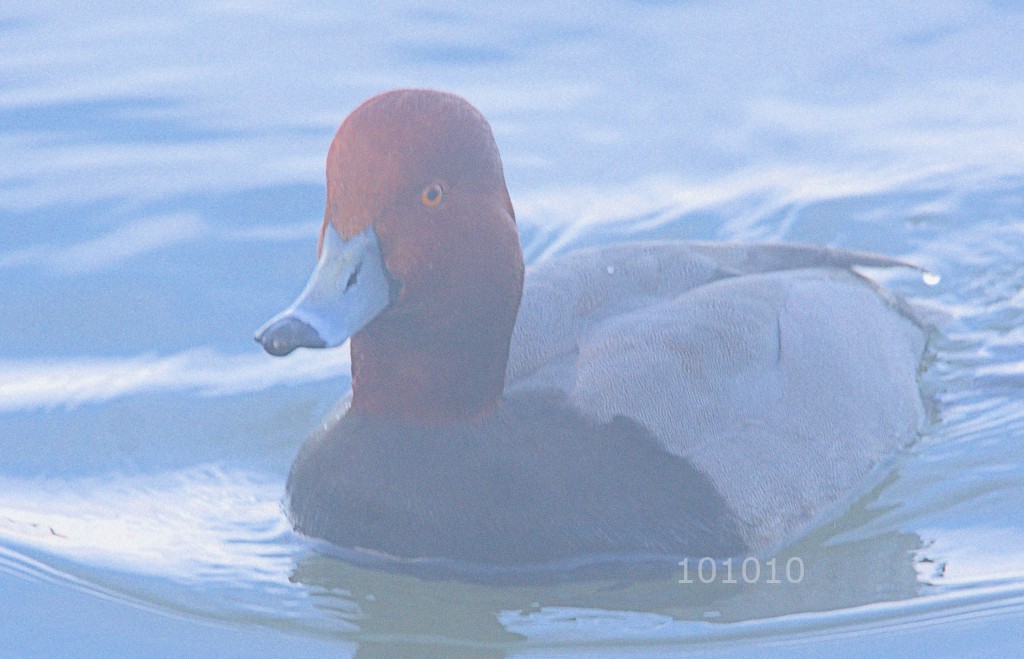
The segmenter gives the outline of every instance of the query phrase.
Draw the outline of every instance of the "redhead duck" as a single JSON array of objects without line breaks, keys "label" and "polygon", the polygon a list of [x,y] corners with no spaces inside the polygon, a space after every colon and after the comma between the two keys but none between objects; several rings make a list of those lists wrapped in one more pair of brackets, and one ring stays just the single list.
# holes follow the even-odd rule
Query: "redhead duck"
[{"label": "redhead duck", "polygon": [[472,564],[518,566],[591,556],[728,557],[764,553],[803,532],[858,489],[876,466],[915,438],[924,413],[917,378],[926,332],[909,307],[852,270],[904,265],[888,258],[809,246],[684,243],[636,243],[587,249],[545,261],[526,271],[498,150],[487,120],[470,103],[450,93],[400,89],[368,99],[344,120],[327,153],[327,200],[315,272],[297,301],[257,331],[256,339],[274,356],[299,348],[324,348],[351,339],[352,392],[348,413],[325,422],[303,445],[287,479],[286,509],[296,531],[347,547],[374,550],[394,557],[451,559]]}]

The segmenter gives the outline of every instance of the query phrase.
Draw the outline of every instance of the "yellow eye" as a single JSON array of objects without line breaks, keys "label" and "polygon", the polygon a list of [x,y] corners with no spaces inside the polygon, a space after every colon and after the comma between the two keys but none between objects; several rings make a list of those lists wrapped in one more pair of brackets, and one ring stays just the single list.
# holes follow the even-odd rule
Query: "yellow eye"
[{"label": "yellow eye", "polygon": [[443,189],[439,183],[433,183],[424,188],[421,194],[421,200],[424,205],[428,207],[434,207],[438,206],[442,199],[443,195]]}]

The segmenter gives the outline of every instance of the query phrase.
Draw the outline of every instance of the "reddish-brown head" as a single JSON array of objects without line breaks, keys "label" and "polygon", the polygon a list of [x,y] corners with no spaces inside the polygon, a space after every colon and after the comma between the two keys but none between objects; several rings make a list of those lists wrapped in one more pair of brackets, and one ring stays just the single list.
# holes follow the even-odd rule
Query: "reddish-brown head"
[{"label": "reddish-brown head", "polygon": [[353,411],[385,414],[436,425],[478,417],[500,399],[512,330],[522,290],[523,260],[498,150],[487,120],[470,104],[456,95],[426,90],[397,90],[373,97],[357,108],[341,125],[331,145],[327,161],[327,203],[325,216],[345,241],[371,227],[379,238],[380,248],[392,286],[392,303],[352,338]]}]

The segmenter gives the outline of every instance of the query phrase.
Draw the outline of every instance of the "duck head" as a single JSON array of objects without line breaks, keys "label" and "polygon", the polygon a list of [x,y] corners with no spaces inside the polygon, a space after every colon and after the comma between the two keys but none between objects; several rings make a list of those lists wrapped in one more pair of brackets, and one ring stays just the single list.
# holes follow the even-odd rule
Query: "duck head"
[{"label": "duck head", "polygon": [[376,414],[432,425],[464,422],[484,416],[500,401],[512,332],[522,290],[523,260],[499,153],[487,120],[471,104],[456,95],[426,90],[398,90],[376,96],[363,103],[344,120],[330,146],[326,164],[327,202],[318,248],[318,263],[307,286],[293,305],[258,329],[256,340],[272,355],[285,356],[297,348],[335,347],[351,337],[353,399],[350,413]]}]

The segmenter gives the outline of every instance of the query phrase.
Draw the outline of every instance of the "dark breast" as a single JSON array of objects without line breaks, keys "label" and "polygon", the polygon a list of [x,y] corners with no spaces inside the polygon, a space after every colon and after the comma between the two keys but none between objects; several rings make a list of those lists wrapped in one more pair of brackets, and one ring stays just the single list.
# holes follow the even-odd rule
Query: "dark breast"
[{"label": "dark breast", "polygon": [[642,426],[620,416],[608,424],[591,423],[554,401],[532,397],[528,400],[506,400],[499,411],[484,421],[444,428],[424,428],[369,415],[349,415],[305,442],[292,468],[287,487],[289,516],[297,531],[347,547],[372,549],[403,558],[447,558],[463,562],[494,565],[529,565],[587,556],[737,556],[745,551],[731,511],[706,477],[683,458],[666,453]]}]

